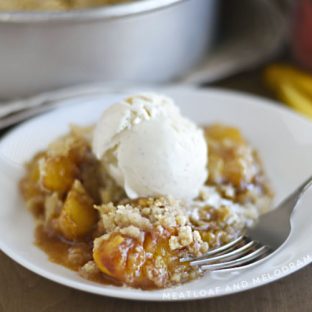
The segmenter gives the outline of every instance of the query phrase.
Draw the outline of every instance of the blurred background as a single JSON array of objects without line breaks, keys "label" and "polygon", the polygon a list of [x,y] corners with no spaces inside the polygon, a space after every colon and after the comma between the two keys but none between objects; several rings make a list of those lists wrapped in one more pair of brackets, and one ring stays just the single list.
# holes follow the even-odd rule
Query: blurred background
[{"label": "blurred background", "polygon": [[[132,0],[0,0],[0,100],[0,118],[5,118],[28,108],[45,104],[59,98],[94,92],[105,88],[137,85],[182,84],[197,86],[215,86],[244,91],[276,99],[309,118],[312,118],[312,0]],[[34,99],[16,104],[17,99],[32,97],[40,93],[44,94]]]},{"label": "blurred background", "polygon": [[[21,121],[56,107],[59,100],[105,92],[113,92],[127,87],[176,84],[204,88],[215,87],[245,92],[275,100],[277,105],[282,105],[312,121],[312,0],[0,0],[0,135]],[[100,307],[102,303],[86,294],[79,293],[77,302],[77,293],[56,286],[27,271],[0,253],[0,264],[3,272],[8,272],[10,286],[3,282],[2,302],[18,307],[24,310],[42,307],[42,311],[52,311],[57,305],[70,312],[69,305],[89,311],[91,302]],[[242,307],[247,305],[244,295],[257,304],[261,302],[268,307],[295,310],[298,302],[311,311],[308,291],[311,274],[304,270],[292,279],[287,279],[252,293],[246,293],[228,303],[234,310],[238,301]],[[201,301],[192,306],[187,303],[176,306],[158,306],[164,310],[182,309],[200,309],[200,305],[222,308],[226,298],[218,301]],[[124,301],[112,301],[115,311],[124,304],[124,310],[136,309],[137,305]],[[47,294],[55,294],[48,298]]]},{"label": "blurred background", "polygon": [[[229,38],[235,38],[242,46],[244,41],[247,57],[242,56],[243,52],[238,53],[236,73],[219,80],[211,81],[210,85],[243,91],[275,99],[286,105],[306,117],[312,119],[312,1],[306,0],[275,0],[270,2],[271,8],[264,9],[264,16],[260,17],[259,11],[251,8],[258,1],[250,1],[245,7],[248,12],[237,9],[238,3],[224,1],[221,20],[221,27],[228,34]],[[240,35],[233,34],[233,29],[239,33],[241,29],[248,29],[245,41]],[[248,26],[249,21],[245,19],[247,15],[253,22],[253,27]],[[250,17],[248,11],[256,12],[254,17]],[[233,17],[233,24],[229,25],[228,19]],[[259,1],[263,7],[265,1]],[[248,64],[247,58],[253,60]]]}]

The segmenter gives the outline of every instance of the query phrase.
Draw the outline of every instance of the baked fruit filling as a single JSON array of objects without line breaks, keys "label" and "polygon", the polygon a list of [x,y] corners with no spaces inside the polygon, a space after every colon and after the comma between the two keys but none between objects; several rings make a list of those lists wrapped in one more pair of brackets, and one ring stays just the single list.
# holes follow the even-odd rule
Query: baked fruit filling
[{"label": "baked fruit filling", "polygon": [[147,198],[129,199],[124,192],[106,172],[102,163],[95,158],[90,147],[92,128],[72,127],[71,132],[50,144],[46,150],[37,154],[26,166],[26,173],[20,182],[20,189],[27,206],[37,220],[36,242],[49,256],[50,260],[66,266],[77,271],[84,277],[93,281],[112,283],[145,289],[163,288],[182,283],[198,277],[203,273],[186,263],[181,263],[178,259],[188,256],[199,256],[237,237],[245,226],[249,226],[256,221],[259,215],[269,209],[272,194],[257,153],[247,142],[238,129],[221,125],[210,125],[203,130],[208,143],[209,163],[208,168],[209,176],[198,197],[190,202],[162,196]]}]

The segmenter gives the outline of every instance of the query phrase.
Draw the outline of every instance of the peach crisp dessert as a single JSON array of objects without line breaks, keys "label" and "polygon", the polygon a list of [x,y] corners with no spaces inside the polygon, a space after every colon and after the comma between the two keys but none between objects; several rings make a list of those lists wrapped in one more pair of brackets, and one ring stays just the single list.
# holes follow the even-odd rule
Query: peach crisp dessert
[{"label": "peach crisp dessert", "polygon": [[38,246],[48,254],[50,260],[79,272],[82,277],[97,282],[129,286],[144,289],[165,288],[192,280],[201,276],[203,272],[185,262],[179,262],[182,257],[199,256],[238,237],[246,226],[251,226],[261,214],[270,208],[272,194],[258,155],[236,128],[219,124],[215,124],[200,128],[187,119],[183,117],[171,99],[155,94],[140,94],[113,105],[105,111],[97,125],[86,128],[72,126],[69,133],[51,143],[46,150],[39,153],[26,165],[26,172],[20,183],[20,189],[27,207],[33,214],[37,222],[35,239]]}]

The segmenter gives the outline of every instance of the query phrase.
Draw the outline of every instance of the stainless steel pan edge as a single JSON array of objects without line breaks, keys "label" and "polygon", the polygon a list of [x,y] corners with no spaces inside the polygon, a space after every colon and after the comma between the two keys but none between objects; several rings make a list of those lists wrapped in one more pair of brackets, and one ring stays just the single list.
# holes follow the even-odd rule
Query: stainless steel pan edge
[{"label": "stainless steel pan edge", "polygon": [[22,11],[10,12],[0,12],[0,23],[25,23],[46,22],[50,22],[69,21],[67,22],[81,21],[107,20],[151,12],[156,10],[160,10],[179,3],[191,0],[135,0],[128,3],[124,3],[113,5],[94,8],[77,10],[54,12],[26,12]]},{"label": "stainless steel pan edge", "polygon": [[[78,84],[98,82],[149,83],[162,83],[170,81],[183,75],[206,57],[209,50],[213,45],[217,21],[218,0],[188,0],[179,2],[174,5],[165,6],[160,10],[150,10],[140,14],[126,14],[117,18],[100,18],[81,20],[60,20],[56,23],[48,19],[39,23],[34,20],[0,22],[0,99],[11,99]],[[169,0],[158,0],[168,4]],[[176,0],[170,0],[172,4]]]}]

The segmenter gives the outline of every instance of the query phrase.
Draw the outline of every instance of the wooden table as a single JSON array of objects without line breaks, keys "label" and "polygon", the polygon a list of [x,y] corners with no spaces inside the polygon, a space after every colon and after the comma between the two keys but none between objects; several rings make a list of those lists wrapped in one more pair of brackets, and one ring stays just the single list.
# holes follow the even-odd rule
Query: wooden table
[{"label": "wooden table", "polygon": [[[56,311],[61,312],[76,311],[74,312],[86,311],[90,312],[103,311],[109,312],[113,311],[120,312],[132,310],[137,311],[163,312],[170,311],[205,312],[203,311],[224,312],[236,311],[243,312],[272,312],[289,311],[312,312],[312,269],[311,265],[288,277],[272,284],[239,294],[214,299],[177,303],[146,303],[112,299],[89,294],[74,290],[49,281],[25,269],[0,252],[0,312],[33,312],[42,311],[49,312]],[[247,73],[219,82],[215,86],[245,91],[264,96],[271,96],[262,83],[261,76],[261,68],[252,72]]]}]

